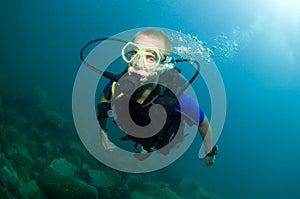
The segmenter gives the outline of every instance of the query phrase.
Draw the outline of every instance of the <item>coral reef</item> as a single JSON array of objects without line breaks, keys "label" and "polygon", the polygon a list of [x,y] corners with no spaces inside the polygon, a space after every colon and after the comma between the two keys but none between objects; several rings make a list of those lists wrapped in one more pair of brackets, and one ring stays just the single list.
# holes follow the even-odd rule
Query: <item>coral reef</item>
[{"label": "coral reef", "polygon": [[59,158],[52,161],[49,165],[45,167],[44,171],[38,176],[37,183],[40,188],[47,197],[55,198],[60,199],[70,198],[79,199],[83,198],[90,199],[94,199],[98,198],[98,193],[96,188],[90,185],[79,179],[75,178],[74,172],[75,168],[72,164],[65,159]]},{"label": "coral reef", "polygon": [[17,198],[28,198],[41,199],[54,198],[61,199],[73,198],[129,199],[181,199],[185,198],[192,199],[204,199],[217,198],[214,194],[208,193],[197,184],[187,180],[183,180],[175,185],[169,185],[171,183],[155,174],[128,174],[113,170],[103,165],[96,160],[89,154],[80,141],[75,131],[74,127],[67,122],[72,116],[66,115],[59,106],[54,103],[45,90],[39,88],[26,91],[27,95],[18,97],[14,94],[10,95],[10,92],[4,91],[5,87],[0,86],[0,198],[6,199]]}]

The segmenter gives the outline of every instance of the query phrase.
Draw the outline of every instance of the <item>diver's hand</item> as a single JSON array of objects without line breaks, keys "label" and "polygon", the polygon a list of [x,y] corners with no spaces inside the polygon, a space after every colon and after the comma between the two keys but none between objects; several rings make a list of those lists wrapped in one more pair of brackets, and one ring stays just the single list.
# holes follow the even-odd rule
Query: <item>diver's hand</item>
[{"label": "diver's hand", "polygon": [[212,166],[214,164],[216,157],[216,156],[218,153],[218,147],[216,144],[211,150],[208,154],[207,152],[205,159],[206,159],[206,165],[208,166]]},{"label": "diver's hand", "polygon": [[107,150],[111,151],[117,147],[108,139],[108,136],[106,132],[102,129],[100,129],[100,133],[102,146],[103,146],[105,150]]},{"label": "diver's hand", "polygon": [[215,159],[215,155],[211,156],[207,156],[205,157],[206,165],[208,166],[212,166],[214,164],[216,157]]}]

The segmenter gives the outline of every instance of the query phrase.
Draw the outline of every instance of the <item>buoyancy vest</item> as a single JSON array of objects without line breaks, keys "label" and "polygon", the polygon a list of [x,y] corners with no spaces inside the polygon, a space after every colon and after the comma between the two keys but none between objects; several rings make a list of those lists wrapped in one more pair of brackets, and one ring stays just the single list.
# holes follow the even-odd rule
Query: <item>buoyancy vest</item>
[{"label": "buoyancy vest", "polygon": [[[162,105],[165,110],[167,114],[167,118],[165,123],[162,129],[156,134],[150,137],[145,138],[137,137],[128,134],[120,139],[123,140],[131,140],[135,142],[136,149],[138,144],[142,145],[143,149],[149,152],[160,149],[170,143],[176,135],[183,138],[183,130],[180,126],[181,118],[181,112],[175,109],[178,107],[179,102],[175,94],[169,89],[169,85],[161,82],[158,84],[141,105],[137,101],[142,87],[136,90],[130,98],[126,95],[122,95],[115,81],[111,86],[110,97],[117,97],[117,100],[114,100],[114,112],[119,114],[115,119],[115,121],[121,129],[126,131],[128,129],[128,125],[130,125],[125,118],[130,119],[136,124],[140,126],[147,126],[151,122],[157,123],[156,122],[161,119],[161,112],[153,112],[152,122],[149,116],[149,110],[154,104],[158,104]],[[106,117],[104,113],[99,110],[99,105],[105,110],[104,112],[111,110],[111,106],[110,102],[105,105],[98,104],[98,119],[101,119],[101,117]],[[169,82],[170,86],[173,86],[177,88],[176,91],[180,90],[180,88],[174,81],[168,77]],[[125,115],[126,111],[121,110],[128,107],[124,107],[124,103],[128,102],[129,99],[129,110],[130,115]],[[170,76],[173,77],[174,73]]]}]

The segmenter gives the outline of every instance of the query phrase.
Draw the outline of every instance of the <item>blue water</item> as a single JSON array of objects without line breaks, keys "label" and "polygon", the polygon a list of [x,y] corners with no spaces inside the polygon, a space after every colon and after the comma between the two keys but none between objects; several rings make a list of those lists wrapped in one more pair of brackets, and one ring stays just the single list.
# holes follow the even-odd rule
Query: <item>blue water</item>
[{"label": "blue water", "polygon": [[[23,1],[11,0],[1,4],[0,20],[1,24],[1,70],[11,75],[9,86],[15,89],[16,95],[22,92],[22,87],[33,87],[37,85],[45,89],[71,113],[72,90],[77,71],[80,67],[79,50],[84,43],[92,39],[105,36],[110,36],[129,29],[152,26],[171,29],[195,36],[210,47],[216,46],[216,53],[213,58],[223,78],[227,96],[227,112],[225,125],[218,143],[220,150],[214,167],[206,167],[203,161],[198,159],[199,141],[194,141],[192,146],[184,156],[167,168],[160,171],[177,177],[189,177],[196,181],[209,191],[217,193],[228,199],[252,198],[263,199],[287,198],[292,199],[300,197],[299,185],[300,169],[299,153],[300,147],[299,103],[300,99],[300,38],[300,2],[296,0],[276,0],[272,1],[256,0],[239,1],[235,0],[214,1],[208,0],[162,1],[154,0],[136,1],[99,0],[81,1],[62,0],[46,1]],[[209,104],[204,97],[202,102],[204,111],[210,113]],[[196,139],[200,140],[200,135]]]}]

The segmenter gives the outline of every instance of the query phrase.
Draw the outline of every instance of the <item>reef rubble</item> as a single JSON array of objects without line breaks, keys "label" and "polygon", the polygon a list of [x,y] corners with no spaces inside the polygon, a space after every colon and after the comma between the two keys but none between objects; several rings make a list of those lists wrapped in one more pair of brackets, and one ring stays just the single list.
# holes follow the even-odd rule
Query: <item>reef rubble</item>
[{"label": "reef rubble", "polygon": [[17,198],[28,199],[32,198],[39,199],[55,198],[60,199],[76,198],[95,199],[99,198],[104,199],[181,199],[185,198],[190,199],[209,199],[222,198],[215,194],[206,192],[201,186],[193,182],[186,180],[181,180],[177,184],[168,182],[168,179],[162,179],[154,173],[146,174],[128,174],[111,169],[99,162],[89,154],[80,141],[76,133],[74,126],[69,122],[72,117],[64,112],[62,108],[53,103],[53,99],[47,94],[46,90],[40,88],[30,90],[28,95],[16,98],[15,94],[12,98],[0,89],[0,198],[5,199]]}]

